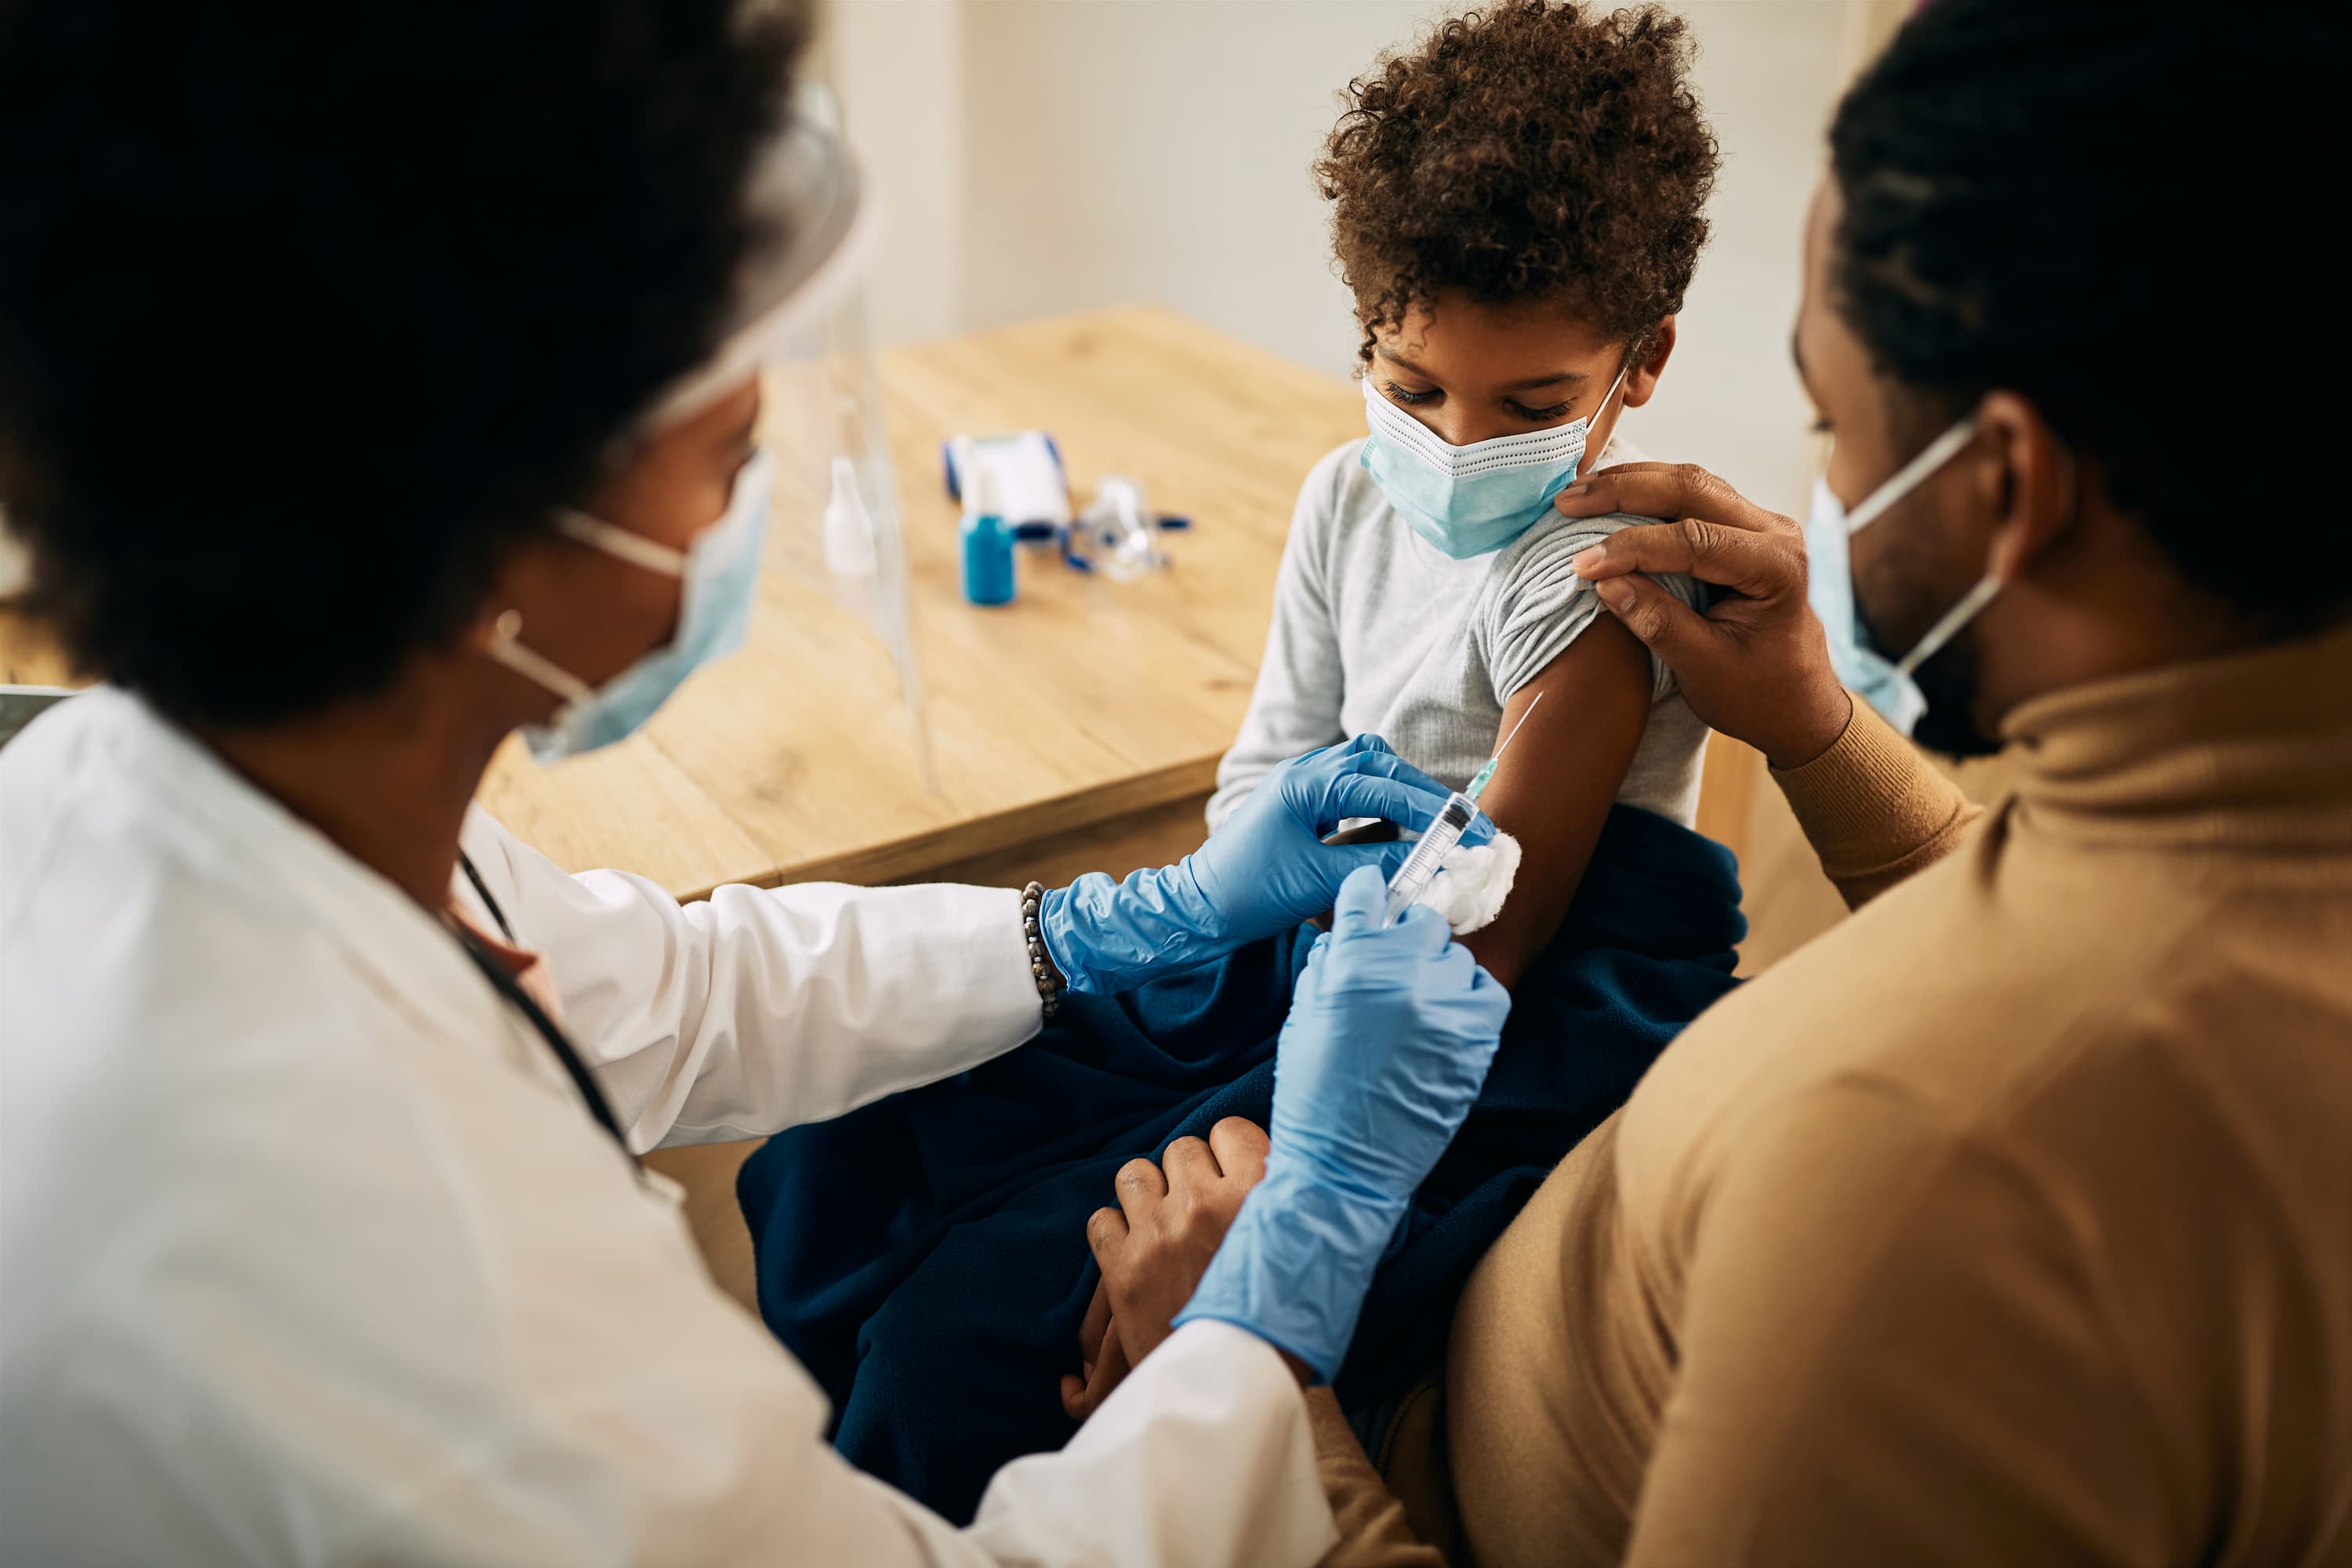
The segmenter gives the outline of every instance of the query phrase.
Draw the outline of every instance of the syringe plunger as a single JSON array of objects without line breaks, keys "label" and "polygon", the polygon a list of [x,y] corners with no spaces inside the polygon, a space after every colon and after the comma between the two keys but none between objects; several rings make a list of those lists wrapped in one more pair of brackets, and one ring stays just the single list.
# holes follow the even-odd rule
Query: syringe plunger
[{"label": "syringe plunger", "polygon": [[1478,814],[1476,805],[1467,795],[1456,791],[1448,797],[1435,819],[1390,881],[1382,927],[1392,926],[1404,910],[1422,899],[1437,872],[1445,855],[1454,847]]}]

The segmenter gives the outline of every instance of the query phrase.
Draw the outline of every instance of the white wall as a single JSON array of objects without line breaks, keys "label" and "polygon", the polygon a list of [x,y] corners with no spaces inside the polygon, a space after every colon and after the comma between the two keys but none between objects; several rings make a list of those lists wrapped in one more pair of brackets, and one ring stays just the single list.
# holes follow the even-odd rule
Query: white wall
[{"label": "white wall", "polygon": [[1425,0],[985,0],[975,5],[966,58],[974,208],[971,218],[968,308],[976,325],[1017,319],[1057,308],[1141,299],[1164,302],[1307,364],[1341,374],[1352,365],[1357,335],[1347,293],[1330,269],[1325,204],[1316,195],[1307,167],[1335,121],[1341,86],[1433,13]]},{"label": "white wall", "polygon": [[883,246],[867,291],[874,330],[882,342],[919,341],[965,331],[964,289],[966,215],[964,59],[967,5],[963,0],[835,0],[820,51],[820,68],[831,77],[843,102],[846,130],[869,178],[880,188],[885,207]]},{"label": "white wall", "polygon": [[[877,336],[887,343],[1093,305],[1154,300],[1334,375],[1351,369],[1357,335],[1348,297],[1330,271],[1324,214],[1307,168],[1337,116],[1339,90],[1385,47],[1406,43],[1444,8],[1417,0],[835,0],[834,58],[852,131],[892,206],[886,262],[871,295]],[[1656,455],[1705,462],[1760,500],[1794,511],[1811,481],[1809,416],[1787,363],[1803,207],[1822,163],[1823,128],[1860,41],[1876,37],[1889,0],[1697,0],[1682,5],[1701,45],[1696,83],[1725,153],[1713,231],[1683,319],[1682,347],[1656,401],[1628,422],[1628,434]]]}]

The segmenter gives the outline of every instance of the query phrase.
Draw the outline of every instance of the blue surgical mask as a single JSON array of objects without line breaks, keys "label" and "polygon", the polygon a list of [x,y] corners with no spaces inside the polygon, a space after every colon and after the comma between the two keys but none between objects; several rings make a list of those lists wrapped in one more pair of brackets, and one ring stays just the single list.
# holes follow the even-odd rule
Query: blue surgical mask
[{"label": "blue surgical mask", "polygon": [[1913,673],[1979,615],[2000,590],[1999,579],[1988,574],[1922,637],[1917,646],[1897,658],[1876,644],[1862,614],[1851,575],[1851,536],[1879,519],[1965,447],[1977,431],[1973,416],[1953,426],[1864,499],[1849,515],[1823,477],[1816,480],[1805,531],[1809,600],[1826,630],[1833,668],[1843,681],[1904,734],[1912,734],[1929,706]]},{"label": "blue surgical mask", "polygon": [[520,642],[520,616],[511,610],[502,616],[488,649],[489,656],[565,700],[550,724],[527,726],[522,733],[535,758],[544,763],[612,744],[636,731],[696,668],[737,649],[744,640],[756,595],[772,485],[770,459],[758,451],[739,471],[726,512],[681,552],[578,511],[560,514],[556,527],[570,538],[636,566],[680,579],[682,589],[677,632],[667,644],[653,649],[600,687],[592,688]]},{"label": "blue surgical mask", "polygon": [[1445,441],[1379,391],[1368,375],[1362,383],[1370,433],[1359,458],[1393,509],[1421,538],[1454,559],[1467,559],[1503,549],[1544,518],[1554,496],[1578,476],[1591,423],[1622,383],[1622,368],[1593,415],[1547,429],[1501,437],[1458,447]]}]

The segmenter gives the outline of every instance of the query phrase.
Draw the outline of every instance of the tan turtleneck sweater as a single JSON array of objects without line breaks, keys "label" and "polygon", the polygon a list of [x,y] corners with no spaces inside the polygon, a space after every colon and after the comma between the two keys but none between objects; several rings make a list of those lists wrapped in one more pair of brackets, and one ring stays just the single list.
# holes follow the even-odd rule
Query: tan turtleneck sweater
[{"label": "tan turtleneck sweater", "polygon": [[[1448,1471],[1478,1563],[2352,1563],[2352,632],[2328,637],[2084,687],[2021,706],[2006,728],[2020,782],[1982,818],[1866,710],[1828,754],[1780,780],[1832,877],[1864,910],[1709,1011],[1664,1054],[1622,1110],[1567,1158],[1484,1264],[1460,1305],[1447,1378]],[[1395,1512],[1359,1496],[1361,1463],[1333,1469],[1352,1563],[1419,1563]]]}]

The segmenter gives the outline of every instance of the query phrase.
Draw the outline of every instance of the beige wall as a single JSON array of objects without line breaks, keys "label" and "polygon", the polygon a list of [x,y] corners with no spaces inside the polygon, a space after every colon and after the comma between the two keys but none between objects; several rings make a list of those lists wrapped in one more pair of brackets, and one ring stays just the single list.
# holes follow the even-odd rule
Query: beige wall
[{"label": "beige wall", "polygon": [[[877,334],[887,342],[1112,301],[1159,300],[1315,368],[1345,374],[1357,340],[1348,296],[1330,273],[1322,208],[1307,173],[1347,79],[1444,10],[1415,0],[835,0],[834,52],[852,131],[892,204],[885,267],[872,291]],[[1784,510],[1801,506],[1811,475],[1807,411],[1787,365],[1786,337],[1796,298],[1799,231],[1835,93],[1855,58],[1903,8],[1892,0],[1698,0],[1682,6],[1701,43],[1697,83],[1726,153],[1714,230],[1685,315],[1682,347],[1657,401],[1629,422],[1629,435],[1656,454],[1699,460]]]}]

